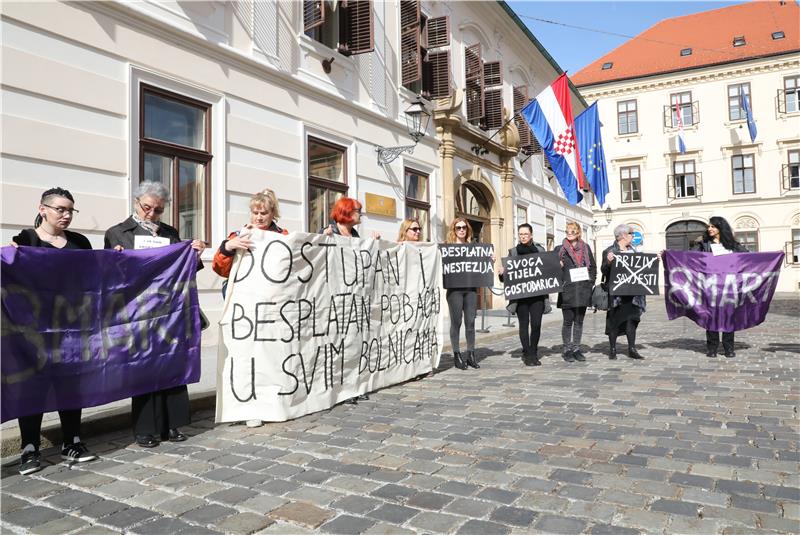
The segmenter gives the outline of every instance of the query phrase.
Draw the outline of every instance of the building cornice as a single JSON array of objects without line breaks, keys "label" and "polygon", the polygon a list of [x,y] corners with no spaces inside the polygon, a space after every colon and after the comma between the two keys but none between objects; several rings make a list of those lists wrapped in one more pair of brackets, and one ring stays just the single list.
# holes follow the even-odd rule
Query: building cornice
[{"label": "building cornice", "polygon": [[[773,61],[765,63],[763,58],[759,59],[757,64],[752,60],[735,64],[730,64],[728,69],[721,70],[717,67],[707,66],[702,68],[669,73],[661,73],[651,76],[615,81],[593,86],[584,86],[580,88],[585,98],[591,100],[666,89],[689,85],[693,85],[744,76],[755,75],[776,71],[800,68],[800,57],[788,58],[784,56],[775,56]],[[799,55],[800,51],[793,51],[787,54]]]}]

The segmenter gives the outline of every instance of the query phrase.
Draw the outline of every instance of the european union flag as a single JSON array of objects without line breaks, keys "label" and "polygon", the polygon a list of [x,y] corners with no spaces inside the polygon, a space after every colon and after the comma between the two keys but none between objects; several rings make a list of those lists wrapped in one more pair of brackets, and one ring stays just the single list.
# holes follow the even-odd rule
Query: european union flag
[{"label": "european union flag", "polygon": [[605,198],[609,190],[604,153],[601,136],[601,126],[597,110],[597,101],[575,118],[575,129],[582,168],[589,184],[597,199],[599,205],[602,206],[605,202]]}]

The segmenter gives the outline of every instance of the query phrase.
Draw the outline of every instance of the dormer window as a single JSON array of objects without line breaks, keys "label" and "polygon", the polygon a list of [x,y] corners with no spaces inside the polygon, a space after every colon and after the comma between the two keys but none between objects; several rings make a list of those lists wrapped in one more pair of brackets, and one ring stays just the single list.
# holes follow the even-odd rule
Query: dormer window
[{"label": "dormer window", "polygon": [[692,48],[685,48],[680,51],[680,56],[688,56],[692,55]]},{"label": "dormer window", "polygon": [[776,31],[771,34],[773,40],[777,40],[784,39],[785,35],[786,34],[782,31]]},{"label": "dormer window", "polygon": [[613,62],[607,62],[602,65],[602,70],[608,70],[612,68],[613,66]]},{"label": "dormer window", "polygon": [[744,46],[746,43],[745,36],[735,36],[733,40],[733,46],[735,47]]}]

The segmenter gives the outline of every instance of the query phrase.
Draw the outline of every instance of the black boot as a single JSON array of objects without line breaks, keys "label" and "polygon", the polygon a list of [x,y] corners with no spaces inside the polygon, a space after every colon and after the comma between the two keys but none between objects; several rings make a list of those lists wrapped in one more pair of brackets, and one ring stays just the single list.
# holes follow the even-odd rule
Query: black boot
[{"label": "black boot", "polygon": [[459,369],[463,370],[467,368],[467,366],[462,357],[462,354],[457,351],[453,353],[454,363],[455,367]]},{"label": "black boot", "polygon": [[716,358],[717,356],[717,345],[707,344],[707,351],[706,353],[707,357],[712,358]]},{"label": "black boot", "polygon": [[733,344],[723,344],[723,348],[725,357],[728,358],[735,358],[736,354],[734,349]]},{"label": "black boot", "polygon": [[628,352],[628,356],[629,358],[639,360],[644,359],[644,357],[639,354],[635,347],[629,347]]},{"label": "black boot", "polygon": [[480,368],[480,365],[476,362],[475,358],[474,351],[468,351],[467,353],[466,364],[471,367],[476,369]]},{"label": "black boot", "polygon": [[612,339],[609,339],[609,360],[617,360],[616,340]]}]

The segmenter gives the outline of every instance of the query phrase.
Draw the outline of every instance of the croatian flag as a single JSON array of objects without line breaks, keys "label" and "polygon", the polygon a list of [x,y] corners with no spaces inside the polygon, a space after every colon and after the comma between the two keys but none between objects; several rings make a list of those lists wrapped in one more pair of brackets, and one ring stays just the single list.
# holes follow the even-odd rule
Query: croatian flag
[{"label": "croatian flag", "polygon": [[684,127],[682,119],[682,110],[678,104],[675,108],[678,130],[677,134],[678,140],[678,145],[680,153],[683,154],[686,152],[685,134]]},{"label": "croatian flag", "polygon": [[540,144],[569,203],[576,206],[583,198],[580,190],[587,190],[586,180],[581,169],[572,111],[568,80],[565,72],[523,108],[520,113],[527,122]]}]

